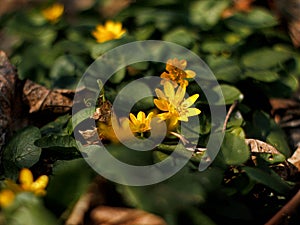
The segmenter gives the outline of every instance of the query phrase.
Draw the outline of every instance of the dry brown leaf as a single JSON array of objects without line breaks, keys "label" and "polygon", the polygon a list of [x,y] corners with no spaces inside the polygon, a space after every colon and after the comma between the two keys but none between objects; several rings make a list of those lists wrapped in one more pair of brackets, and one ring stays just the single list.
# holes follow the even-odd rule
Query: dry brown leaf
[{"label": "dry brown leaf", "polygon": [[104,5],[100,8],[100,13],[103,17],[107,18],[111,18],[113,17],[121,11],[130,5],[135,0],[107,0]]},{"label": "dry brown leaf", "polygon": [[247,12],[251,11],[252,7],[252,5],[255,0],[233,0],[233,6],[226,9],[224,11],[222,14],[222,18],[224,18],[224,19],[232,16],[236,13],[239,12]]},{"label": "dry brown leaf", "polygon": [[13,132],[31,124],[41,126],[54,119],[59,115],[70,111],[73,103],[72,100],[74,92],[70,90],[50,90],[29,80],[23,81],[18,78],[16,69],[12,66],[4,52],[0,50],[0,151],[6,139],[9,138]]},{"label": "dry brown leaf", "polygon": [[90,217],[92,222],[91,225],[131,225],[135,224],[144,225],[166,225],[166,222],[161,218],[153,214],[151,214],[141,210],[125,208],[113,207],[103,206],[99,206],[97,207],[91,211]]},{"label": "dry brown leaf", "polygon": [[285,26],[289,33],[294,46],[297,48],[300,47],[300,1],[298,0],[284,0],[286,1],[280,0],[269,0],[270,5],[271,9],[273,9],[283,23],[284,27]]},{"label": "dry brown leaf", "polygon": [[[23,98],[25,103],[28,104],[30,108],[29,113],[31,113],[45,110],[49,110],[53,112],[54,113],[65,113],[71,109],[73,103],[71,99],[65,96],[60,92],[53,90],[47,89],[47,88],[33,82],[29,80],[26,80],[23,90]],[[69,93],[70,91],[66,92]]]},{"label": "dry brown leaf", "polygon": [[20,82],[16,74],[16,70],[10,63],[6,55],[3,51],[0,51],[0,148],[4,144],[6,136],[8,135],[8,129],[10,125],[11,127],[12,122],[12,118],[17,119],[18,117],[13,118],[13,114],[20,111],[20,107],[18,107],[19,100],[15,99],[16,84]]},{"label": "dry brown leaf", "polygon": [[291,163],[296,167],[297,167],[300,172],[300,147],[298,147],[291,157],[288,159],[286,160]]},{"label": "dry brown leaf", "polygon": [[71,213],[65,223],[65,225],[83,225],[85,220],[86,215],[90,209],[96,206],[104,204],[106,200],[105,197],[105,189],[107,181],[103,178],[99,176],[97,176],[93,182],[90,185],[86,193],[82,195],[73,208]]},{"label": "dry brown leaf", "polygon": [[262,153],[277,154],[281,154],[276,148],[271,145],[259,140],[255,139],[246,139],[246,144],[250,146],[250,149],[252,153]]}]

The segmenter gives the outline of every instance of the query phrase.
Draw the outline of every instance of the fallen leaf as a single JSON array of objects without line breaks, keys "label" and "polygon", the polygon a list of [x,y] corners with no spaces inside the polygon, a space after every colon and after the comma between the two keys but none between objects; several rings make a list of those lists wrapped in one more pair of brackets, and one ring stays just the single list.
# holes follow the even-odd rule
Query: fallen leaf
[{"label": "fallen leaf", "polygon": [[271,145],[259,140],[255,139],[245,139],[246,143],[250,146],[250,149],[252,153],[262,153],[277,154],[281,154],[276,148]]},{"label": "fallen leaf", "polygon": [[28,104],[30,108],[29,113],[37,112],[38,111],[49,110],[53,112],[54,113],[64,113],[70,110],[72,106],[72,99],[69,98],[65,96],[60,92],[58,92],[54,90],[47,89],[47,88],[33,82],[29,80],[26,80],[23,90],[23,96],[24,102]]},{"label": "fallen leaf", "polygon": [[141,210],[125,208],[113,207],[103,206],[99,206],[97,207],[91,211],[90,216],[93,225],[131,225],[135,224],[144,225],[166,225],[166,222],[161,218],[153,214],[151,214]]},{"label": "fallen leaf", "polygon": [[291,157],[288,159],[286,160],[291,163],[296,167],[297,167],[300,172],[300,147],[298,147]]},{"label": "fallen leaf", "polygon": [[15,67],[12,65],[4,52],[0,50],[0,127],[0,151],[6,140],[15,132],[29,125],[34,125],[41,126],[60,115],[69,112],[73,104],[72,100],[75,93],[71,90],[51,90],[44,87],[29,80],[23,81],[19,79]]},{"label": "fallen leaf", "polygon": [[233,4],[232,6],[224,10],[224,12],[222,14],[222,18],[225,19],[234,15],[235,13],[240,12],[247,12],[251,11],[252,7],[252,5],[255,0],[232,0]]}]

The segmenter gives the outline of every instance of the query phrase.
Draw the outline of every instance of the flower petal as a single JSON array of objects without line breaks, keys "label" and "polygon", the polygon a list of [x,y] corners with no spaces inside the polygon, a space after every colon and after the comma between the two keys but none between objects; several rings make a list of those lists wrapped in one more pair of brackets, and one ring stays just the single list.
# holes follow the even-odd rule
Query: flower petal
[{"label": "flower petal", "polygon": [[201,112],[202,111],[197,108],[189,108],[185,110],[189,111],[185,114],[187,114],[187,117],[195,116],[200,114]]},{"label": "flower petal", "polygon": [[187,74],[186,78],[193,78],[197,75],[196,74],[193,70],[185,70],[186,75]]},{"label": "flower petal", "polygon": [[175,92],[174,87],[170,82],[166,82],[164,85],[164,91],[165,95],[169,100],[173,100],[175,95]]},{"label": "flower petal", "polygon": [[137,115],[137,119],[140,123],[144,123],[145,119],[145,117],[146,117],[144,112],[142,111],[140,111]]},{"label": "flower petal", "polygon": [[134,125],[138,123],[138,121],[134,114],[130,113],[130,115],[129,116],[131,121]]},{"label": "flower petal", "polygon": [[165,100],[154,99],[154,103],[158,109],[159,109],[163,111],[168,111],[169,107],[168,106],[169,103]]},{"label": "flower petal", "polygon": [[194,104],[197,99],[198,99],[199,95],[200,94],[195,94],[191,96],[185,100],[184,101],[182,104],[183,107],[186,108],[187,108]]},{"label": "flower petal", "polygon": [[32,173],[29,169],[25,168],[21,170],[19,176],[19,181],[21,185],[22,188],[26,189],[30,188],[31,184],[32,186],[33,181],[33,177]]},{"label": "flower petal", "polygon": [[181,87],[183,86],[179,86],[176,92],[175,98],[174,100],[174,104],[175,106],[179,106],[182,101],[183,101],[185,94],[186,91],[186,87],[185,86]]},{"label": "flower petal", "polygon": [[39,177],[38,178],[34,183],[33,183],[31,187],[33,191],[40,190],[42,190],[46,188],[48,184],[49,179],[48,176],[44,175],[43,175]]},{"label": "flower petal", "polygon": [[158,98],[161,99],[167,100],[166,96],[165,95],[162,90],[161,90],[157,88],[156,87],[155,91]]}]

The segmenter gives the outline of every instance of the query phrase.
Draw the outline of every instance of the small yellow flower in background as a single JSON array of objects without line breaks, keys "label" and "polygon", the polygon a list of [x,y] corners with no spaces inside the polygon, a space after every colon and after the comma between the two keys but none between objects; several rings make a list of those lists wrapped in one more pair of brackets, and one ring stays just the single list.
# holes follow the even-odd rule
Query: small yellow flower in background
[{"label": "small yellow flower in background", "polygon": [[104,24],[106,25],[98,25],[94,31],[92,31],[92,34],[95,38],[97,42],[102,43],[110,40],[117,39],[121,38],[122,36],[126,31],[125,29],[122,29],[122,23],[118,22],[108,21]]},{"label": "small yellow flower in background", "polygon": [[45,18],[52,23],[56,23],[60,18],[62,15],[64,11],[64,6],[61,4],[57,3],[43,10],[42,13]]},{"label": "small yellow flower in background", "polygon": [[7,178],[4,182],[6,188],[1,191],[0,194],[0,206],[3,207],[7,207],[12,204],[17,194],[23,192],[31,192],[35,194],[37,196],[42,196],[46,194],[45,188],[47,187],[48,181],[48,176],[44,175],[38,177],[36,181],[33,180],[33,176],[31,171],[29,169],[25,168],[20,171],[19,178],[19,185],[15,183],[15,182],[8,179]]},{"label": "small yellow flower in background", "polygon": [[175,93],[175,89],[172,83],[167,81],[164,84],[164,93],[162,90],[158,89],[155,90],[158,99],[154,99],[154,103],[157,108],[165,112],[157,115],[161,120],[169,120],[169,125],[168,125],[170,129],[176,127],[178,121],[182,121],[187,122],[189,117],[197,115],[201,113],[200,109],[194,108],[190,108],[195,102],[199,96],[198,94],[195,94],[184,100],[184,98],[186,91],[186,86],[179,86]]},{"label": "small yellow flower in background", "polygon": [[146,116],[144,112],[140,111],[137,115],[137,117],[135,117],[131,112],[130,115],[130,122],[129,126],[130,126],[132,132],[135,133],[143,133],[150,130],[151,128],[150,126],[151,120],[153,116],[153,112],[150,112],[146,118]]},{"label": "small yellow flower in background", "polygon": [[3,207],[7,207],[12,204],[15,198],[15,193],[11,190],[7,189],[0,191],[0,206]]},{"label": "small yellow flower in background", "polygon": [[35,195],[40,196],[45,195],[46,193],[45,188],[47,187],[48,181],[48,176],[44,175],[41,176],[36,179],[36,181],[33,180],[33,176],[30,170],[25,168],[23,169],[22,169],[19,176],[19,180],[21,188],[25,191],[33,192]]},{"label": "small yellow flower in background", "polygon": [[166,68],[167,72],[163,72],[160,77],[164,80],[161,81],[162,86],[166,81],[168,81],[172,83],[174,87],[177,87],[179,83],[180,86],[187,86],[188,84],[187,78],[194,78],[196,74],[194,71],[190,70],[183,70],[185,69],[187,65],[187,61],[185,60],[179,60],[176,58],[172,59],[169,59],[167,62]]}]

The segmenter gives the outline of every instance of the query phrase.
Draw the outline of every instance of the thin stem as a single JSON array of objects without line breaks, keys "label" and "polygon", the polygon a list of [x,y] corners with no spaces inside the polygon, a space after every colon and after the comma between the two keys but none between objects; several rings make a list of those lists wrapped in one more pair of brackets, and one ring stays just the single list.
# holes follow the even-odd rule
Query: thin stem
[{"label": "thin stem", "polygon": [[291,216],[300,205],[300,189],[293,198],[276,213],[265,225],[278,225],[282,224],[283,220]]},{"label": "thin stem", "polygon": [[226,130],[227,125],[230,117],[232,113],[236,106],[237,106],[238,102],[236,99],[234,102],[230,107],[225,118],[224,124],[222,130],[222,132],[225,132]]}]

